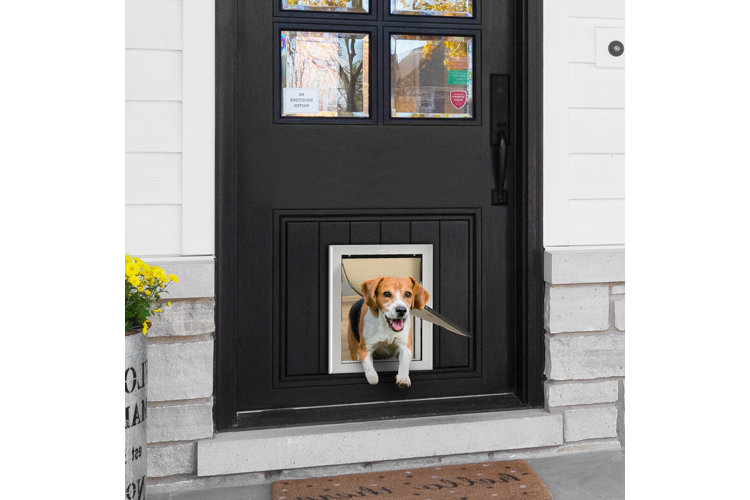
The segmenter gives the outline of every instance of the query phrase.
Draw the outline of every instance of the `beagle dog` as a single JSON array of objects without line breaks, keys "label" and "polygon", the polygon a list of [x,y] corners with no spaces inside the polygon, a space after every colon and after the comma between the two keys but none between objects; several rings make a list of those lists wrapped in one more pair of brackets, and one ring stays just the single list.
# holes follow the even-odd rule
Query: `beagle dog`
[{"label": "beagle dog", "polygon": [[379,380],[378,375],[374,368],[373,359],[389,359],[398,354],[398,372],[396,376],[396,384],[402,388],[410,387],[409,367],[413,354],[413,339],[411,309],[424,309],[430,294],[413,278],[378,277],[362,283],[361,288],[364,297],[354,304],[349,313],[348,342],[351,359],[359,359],[362,364],[367,381],[371,384],[377,384]]}]

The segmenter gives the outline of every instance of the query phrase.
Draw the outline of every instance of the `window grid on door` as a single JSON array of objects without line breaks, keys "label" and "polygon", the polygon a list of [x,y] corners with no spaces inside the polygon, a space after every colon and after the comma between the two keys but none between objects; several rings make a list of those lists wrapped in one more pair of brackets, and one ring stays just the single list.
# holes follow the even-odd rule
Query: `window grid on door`
[{"label": "window grid on door", "polygon": [[[352,0],[309,0],[310,6],[327,6],[330,10],[304,9],[303,0],[273,0],[275,4],[274,107],[274,122],[282,124],[378,124],[481,125],[481,63],[480,53],[481,33],[480,2],[472,1],[472,17],[415,13],[418,8],[439,3],[414,0],[374,0],[359,3]],[[289,35],[307,44],[305,50],[295,52],[295,59],[290,58]],[[461,5],[469,5],[465,0],[448,0],[445,5],[458,12]],[[399,56],[391,51],[400,41],[401,47],[411,45],[411,52]],[[314,70],[316,64],[322,68],[319,75],[302,74]],[[314,48],[316,37],[325,43],[325,48]],[[404,68],[411,69],[412,75],[403,76]],[[409,5],[414,13],[402,14]]]}]

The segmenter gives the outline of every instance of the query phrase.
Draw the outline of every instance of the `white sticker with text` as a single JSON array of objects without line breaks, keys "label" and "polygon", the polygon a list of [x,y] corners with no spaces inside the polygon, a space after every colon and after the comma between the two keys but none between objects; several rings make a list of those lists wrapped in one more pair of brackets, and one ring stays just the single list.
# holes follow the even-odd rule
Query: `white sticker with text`
[{"label": "white sticker with text", "polygon": [[283,88],[284,115],[309,114],[318,114],[320,110],[319,105],[318,89],[312,88]]}]

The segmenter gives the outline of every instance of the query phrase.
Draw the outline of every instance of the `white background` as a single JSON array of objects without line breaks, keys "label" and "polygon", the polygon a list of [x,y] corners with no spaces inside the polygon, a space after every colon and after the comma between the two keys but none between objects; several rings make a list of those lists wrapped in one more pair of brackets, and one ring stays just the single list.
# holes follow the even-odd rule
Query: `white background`
[{"label": "white background", "polygon": [[[3,2],[0,7],[0,53],[2,57],[0,132],[2,243],[2,413],[4,465],[5,498],[117,498],[121,493],[123,473],[122,446],[122,259],[124,240],[124,108],[123,6],[121,2],[40,0],[36,2]],[[750,5],[743,1],[627,0],[627,145],[626,216],[628,319],[627,367],[627,446],[628,498],[733,498],[744,485],[748,434],[745,408],[749,327],[747,321],[749,276],[747,261],[749,159],[747,153],[750,108],[746,19],[750,18]]]}]

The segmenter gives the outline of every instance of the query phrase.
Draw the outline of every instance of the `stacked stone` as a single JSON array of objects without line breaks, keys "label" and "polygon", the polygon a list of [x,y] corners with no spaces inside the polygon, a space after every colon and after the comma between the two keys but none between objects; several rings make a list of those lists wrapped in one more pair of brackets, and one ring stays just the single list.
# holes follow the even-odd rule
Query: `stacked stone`
[{"label": "stacked stone", "polygon": [[163,263],[164,268],[179,276],[180,282],[170,286],[168,297],[172,305],[162,307],[163,312],[155,317],[149,333],[148,357],[149,361],[148,404],[149,417],[147,422],[148,446],[148,475],[150,479],[196,474],[196,441],[213,437],[213,362],[215,326],[214,319],[213,258],[203,262],[192,262],[183,264]]},{"label": "stacked stone", "polygon": [[624,370],[625,322],[624,249],[548,250],[545,255],[545,377],[545,403],[549,411],[563,414],[564,443],[594,444],[595,440],[606,442],[617,439],[624,445]]}]

